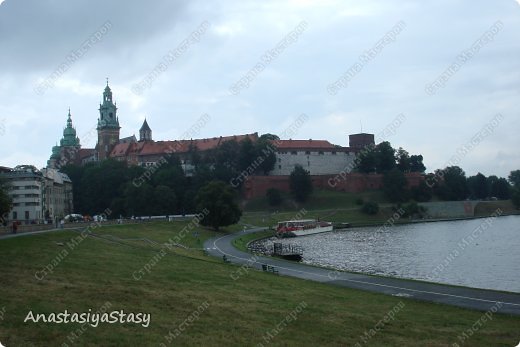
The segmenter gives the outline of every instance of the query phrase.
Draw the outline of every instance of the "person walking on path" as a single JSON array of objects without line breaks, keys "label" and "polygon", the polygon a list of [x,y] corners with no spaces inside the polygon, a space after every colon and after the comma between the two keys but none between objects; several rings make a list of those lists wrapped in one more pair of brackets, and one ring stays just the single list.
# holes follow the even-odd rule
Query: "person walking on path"
[{"label": "person walking on path", "polygon": [[18,226],[17,221],[13,221],[12,228],[13,234],[16,234],[17,232]]}]

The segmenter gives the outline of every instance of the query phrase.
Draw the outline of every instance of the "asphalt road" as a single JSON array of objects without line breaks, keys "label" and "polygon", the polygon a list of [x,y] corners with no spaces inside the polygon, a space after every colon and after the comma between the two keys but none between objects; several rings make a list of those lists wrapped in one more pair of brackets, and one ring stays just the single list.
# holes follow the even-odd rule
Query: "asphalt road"
[{"label": "asphalt road", "polygon": [[464,287],[456,287],[424,282],[393,278],[388,278],[352,273],[336,271],[270,257],[257,256],[236,249],[232,244],[232,240],[246,234],[266,229],[264,228],[255,228],[250,230],[207,240],[203,245],[209,254],[221,258],[225,255],[233,263],[241,265],[246,264],[257,269],[262,269],[262,264],[272,265],[278,270],[279,274],[323,283],[385,294],[394,296],[438,303],[483,311],[488,311],[494,307],[493,312],[497,311],[506,314],[520,315],[520,294],[502,292]]}]

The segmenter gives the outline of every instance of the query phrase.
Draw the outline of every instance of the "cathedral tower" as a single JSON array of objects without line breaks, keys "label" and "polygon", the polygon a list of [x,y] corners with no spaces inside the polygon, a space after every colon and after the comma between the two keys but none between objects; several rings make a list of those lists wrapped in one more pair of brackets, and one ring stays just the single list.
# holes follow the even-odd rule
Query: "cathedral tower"
[{"label": "cathedral tower", "polygon": [[147,122],[145,117],[144,123],[139,131],[140,136],[140,140],[138,141],[152,141],[152,131]]},{"label": "cathedral tower", "polygon": [[97,127],[98,135],[98,141],[96,147],[97,159],[102,160],[107,159],[114,146],[119,142],[120,128],[118,118],[116,112],[117,112],[117,108],[112,99],[112,93],[107,81],[107,85],[103,94],[103,102],[99,107],[100,116]]}]

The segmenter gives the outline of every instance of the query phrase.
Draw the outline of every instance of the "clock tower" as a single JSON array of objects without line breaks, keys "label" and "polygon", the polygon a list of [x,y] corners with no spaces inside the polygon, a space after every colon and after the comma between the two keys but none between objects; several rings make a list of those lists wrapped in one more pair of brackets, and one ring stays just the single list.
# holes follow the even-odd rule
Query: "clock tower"
[{"label": "clock tower", "polygon": [[113,102],[111,89],[108,85],[108,78],[107,81],[107,85],[103,93],[103,101],[99,108],[100,116],[98,119],[97,129],[98,133],[98,141],[96,146],[97,160],[103,160],[108,158],[110,153],[114,147],[119,142],[120,128],[118,118],[116,113],[117,109],[116,104]]}]

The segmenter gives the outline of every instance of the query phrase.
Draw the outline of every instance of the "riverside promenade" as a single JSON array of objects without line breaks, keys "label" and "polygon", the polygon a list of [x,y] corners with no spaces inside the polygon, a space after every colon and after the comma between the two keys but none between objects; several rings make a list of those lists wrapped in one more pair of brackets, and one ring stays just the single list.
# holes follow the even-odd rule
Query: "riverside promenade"
[{"label": "riverside promenade", "polygon": [[236,249],[232,244],[233,240],[247,234],[267,229],[265,228],[256,228],[245,231],[209,239],[204,243],[204,247],[209,254],[221,258],[225,255],[228,260],[237,265],[248,265],[262,271],[262,264],[275,267],[282,275],[334,285],[373,292],[400,297],[449,305],[483,311],[493,310],[503,314],[520,315],[520,294],[464,287],[460,287],[424,282],[403,279],[373,276],[355,273],[336,271],[270,257],[254,255]]}]

